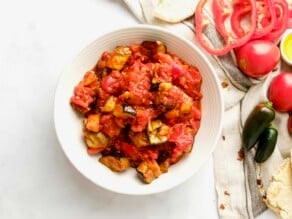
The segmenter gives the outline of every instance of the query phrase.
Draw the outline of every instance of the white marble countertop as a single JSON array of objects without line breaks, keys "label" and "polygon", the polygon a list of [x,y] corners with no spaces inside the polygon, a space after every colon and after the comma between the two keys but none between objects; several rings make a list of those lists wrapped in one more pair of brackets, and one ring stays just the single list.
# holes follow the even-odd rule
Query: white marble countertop
[{"label": "white marble countertop", "polygon": [[[212,156],[204,165],[201,170],[188,181],[172,190],[157,195],[141,196],[129,196],[113,193],[96,186],[83,177],[71,164],[62,151],[56,137],[53,120],[53,111],[54,91],[63,68],[82,48],[97,37],[118,27],[127,26],[138,23],[120,0],[52,0],[48,1],[40,0],[12,0],[0,2],[0,97],[1,101],[0,128],[1,143],[0,164],[0,218],[4,219],[61,218],[94,218],[109,219],[166,218],[170,219],[217,218],[216,195],[214,184]],[[263,214],[258,218],[276,218],[268,211]]]}]

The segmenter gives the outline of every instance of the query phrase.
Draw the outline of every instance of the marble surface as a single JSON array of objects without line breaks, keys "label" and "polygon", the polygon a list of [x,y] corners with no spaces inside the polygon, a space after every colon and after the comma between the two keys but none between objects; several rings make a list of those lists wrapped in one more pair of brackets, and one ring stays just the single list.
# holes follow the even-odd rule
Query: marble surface
[{"label": "marble surface", "polygon": [[[54,93],[60,74],[67,63],[87,44],[104,33],[113,29],[138,23],[121,1],[107,0],[52,0],[48,1],[40,0],[12,0],[0,2],[0,97],[1,101],[0,126],[1,145],[0,160],[0,218],[6,219],[59,218],[94,218],[109,219],[166,218],[171,219],[184,218],[218,218],[217,211],[216,194],[214,184],[212,156],[204,165],[201,170],[188,181],[170,191],[155,195],[143,196],[129,196],[113,193],[96,186],[83,177],[70,163],[62,151],[56,137],[53,120],[53,109]],[[258,218],[275,218],[271,212],[267,211]]]}]

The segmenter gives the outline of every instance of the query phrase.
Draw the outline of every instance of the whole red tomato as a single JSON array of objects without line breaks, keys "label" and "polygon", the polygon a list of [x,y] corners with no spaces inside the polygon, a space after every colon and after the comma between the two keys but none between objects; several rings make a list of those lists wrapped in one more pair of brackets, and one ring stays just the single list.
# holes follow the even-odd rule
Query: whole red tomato
[{"label": "whole red tomato", "polygon": [[236,50],[237,65],[241,71],[245,74],[250,77],[257,78],[261,77],[267,74],[275,68],[280,59],[280,52],[278,47],[273,43],[267,40],[254,40],[250,41],[241,47]]},{"label": "whole red tomato", "polygon": [[271,81],[268,92],[268,96],[269,100],[273,103],[274,108],[278,111],[283,112],[292,112],[292,73],[287,72],[283,72],[274,77],[275,78]]}]

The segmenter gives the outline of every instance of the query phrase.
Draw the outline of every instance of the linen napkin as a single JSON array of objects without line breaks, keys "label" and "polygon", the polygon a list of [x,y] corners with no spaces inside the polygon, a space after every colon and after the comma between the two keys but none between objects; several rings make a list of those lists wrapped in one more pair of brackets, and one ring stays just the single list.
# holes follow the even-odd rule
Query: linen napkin
[{"label": "linen napkin", "polygon": [[[282,69],[292,72],[291,67],[280,64],[275,71],[271,72],[268,77],[258,80],[251,79],[243,75],[234,63],[234,60],[232,52],[219,58],[205,53],[215,68],[221,84],[221,90],[223,97],[225,110],[224,114],[222,135],[213,154],[214,162],[215,185],[217,194],[218,211],[220,218],[253,218],[262,213],[267,208],[263,201],[265,189],[269,184],[272,173],[277,167],[280,162],[289,154],[289,150],[292,146],[292,140],[287,131],[287,114],[277,114],[273,124],[279,131],[279,136],[275,151],[268,161],[260,165],[256,165],[253,158],[255,153],[254,149],[247,151],[241,151],[241,133],[242,125],[253,108],[257,103],[267,100],[267,91],[269,83]],[[193,15],[177,23],[170,23],[157,19],[154,15],[154,11],[160,4],[161,0],[123,0],[130,10],[137,18],[141,23],[145,23],[162,26],[177,34],[184,37],[200,47],[194,36],[195,29],[193,21]],[[209,25],[207,29],[204,33],[215,47],[222,45],[221,41],[212,25]],[[212,19],[209,7],[203,12]],[[186,7],[191,7],[182,0],[181,5],[186,4]],[[192,1],[195,7],[198,0]]]}]

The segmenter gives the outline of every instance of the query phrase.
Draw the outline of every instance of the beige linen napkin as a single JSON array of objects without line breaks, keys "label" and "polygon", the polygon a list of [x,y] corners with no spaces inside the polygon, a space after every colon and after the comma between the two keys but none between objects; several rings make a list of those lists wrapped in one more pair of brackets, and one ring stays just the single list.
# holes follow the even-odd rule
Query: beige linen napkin
[{"label": "beige linen napkin", "polygon": [[[262,200],[262,195],[259,191],[258,187],[266,188],[271,178],[271,174],[277,167],[280,161],[287,155],[289,150],[292,146],[292,139],[289,135],[286,128],[287,118],[287,114],[282,114],[278,113],[273,125],[279,129],[279,135],[276,149],[271,158],[262,165],[256,166],[253,160],[254,150],[247,151],[242,158],[241,143],[241,132],[242,126],[247,116],[256,104],[261,101],[267,100],[266,93],[267,88],[270,81],[280,70],[271,73],[267,78],[260,80],[252,80],[243,75],[234,64],[231,53],[219,58],[206,54],[214,67],[221,83],[221,91],[223,96],[225,109],[222,136],[213,154],[214,162],[215,185],[217,193],[218,211],[220,218],[233,219],[241,218],[243,219],[255,217],[264,211],[266,207]],[[137,18],[141,23],[145,23],[162,26],[200,46],[195,39],[194,32],[193,16],[181,22],[173,24],[168,23],[155,18],[153,14],[154,9],[159,5],[160,0],[124,0],[130,10]],[[212,26],[205,31],[205,34],[213,45],[217,46],[221,44],[220,38],[216,37],[216,32]],[[210,17],[209,9],[204,12]],[[286,66],[287,70],[292,72],[291,68]],[[194,5],[199,0],[194,0]]]}]

